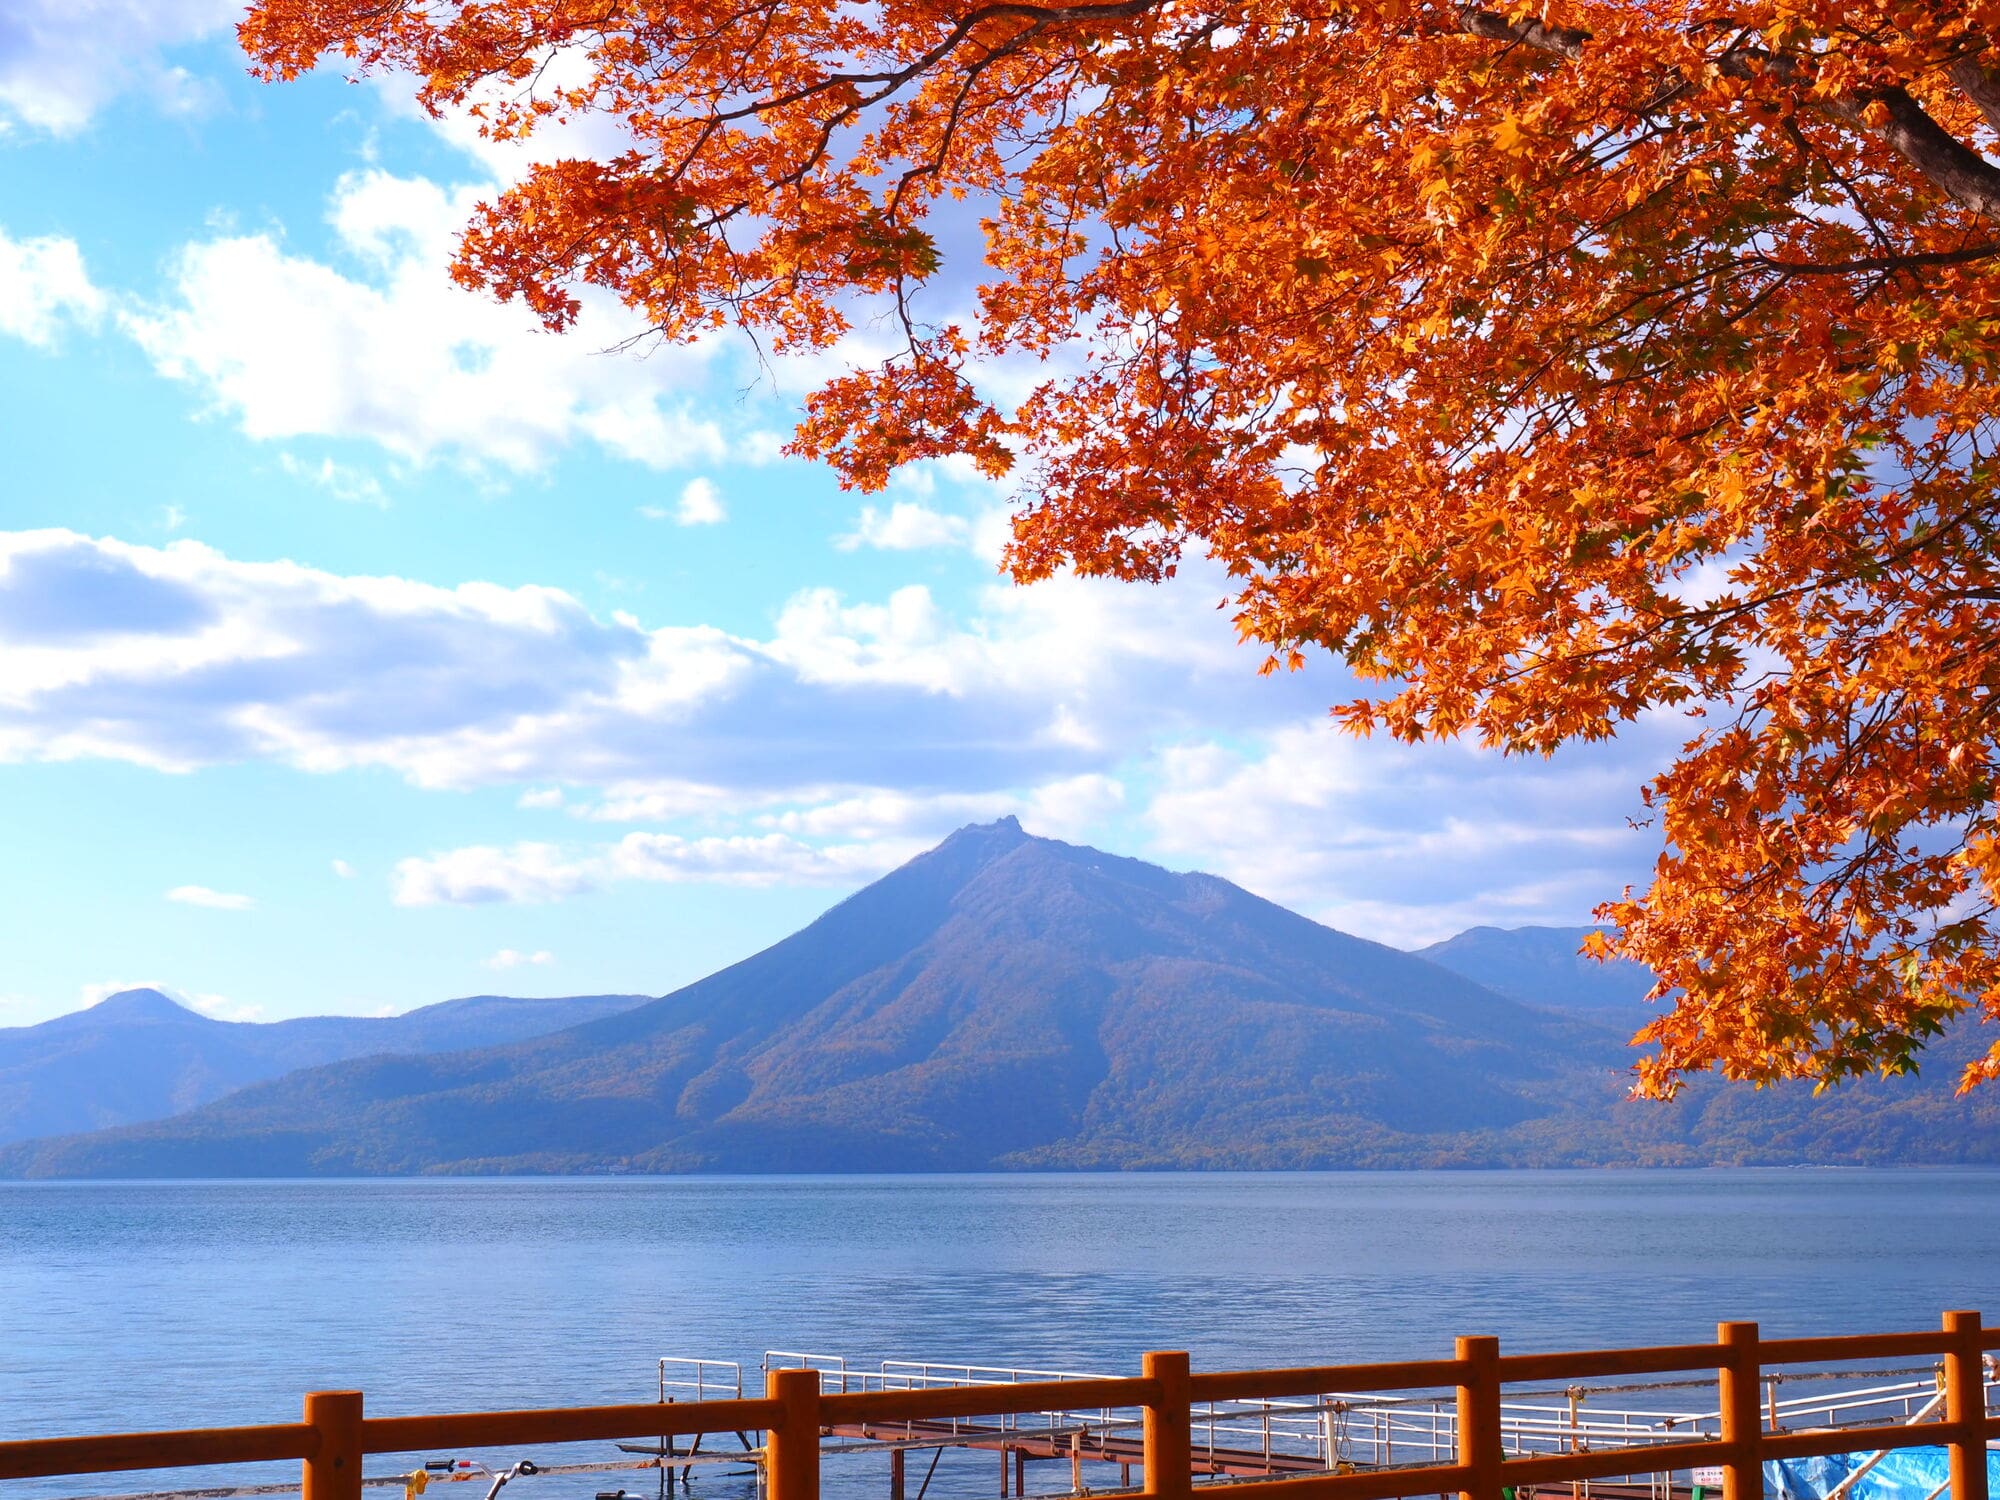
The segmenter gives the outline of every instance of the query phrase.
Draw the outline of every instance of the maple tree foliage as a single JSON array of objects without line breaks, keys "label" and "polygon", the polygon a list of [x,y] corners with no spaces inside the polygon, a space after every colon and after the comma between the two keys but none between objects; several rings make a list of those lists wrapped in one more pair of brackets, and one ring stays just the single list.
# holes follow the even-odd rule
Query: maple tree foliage
[{"label": "maple tree foliage", "polygon": [[[2000,535],[1995,380],[2000,353],[2000,0],[1554,0],[1510,10],[1418,0],[260,0],[240,34],[265,77],[289,77],[331,58],[353,71],[409,70],[430,109],[470,108],[499,139],[595,114],[617,124],[621,148],[539,166],[480,210],[464,235],[455,274],[566,326],[585,286],[609,288],[669,340],[735,325],[780,351],[829,346],[874,312],[902,332],[894,358],[838,376],[811,397],[794,445],[871,489],[903,462],[951,454],[1030,473],[1007,564],[1024,581],[1058,570],[1158,580],[1193,546],[1232,570],[1240,627],[1284,665],[1322,647],[1379,690],[1335,713],[1408,740],[1464,734],[1517,753],[1610,736],[1640,715],[1688,714],[1690,739],[1645,789],[1664,844],[1650,888],[1607,905],[1611,949],[1652,966],[1671,1001],[1643,1031],[1638,1090],[1662,1095],[1702,1068],[1754,1082],[1907,1070],[1924,1041],[1968,1010],[1999,1018]],[[944,227],[976,212],[985,238],[977,292],[941,293]],[[1047,358],[1042,384],[1006,409],[981,394],[978,361],[1010,353]],[[1963,1081],[2000,1076],[2000,1047]]]}]

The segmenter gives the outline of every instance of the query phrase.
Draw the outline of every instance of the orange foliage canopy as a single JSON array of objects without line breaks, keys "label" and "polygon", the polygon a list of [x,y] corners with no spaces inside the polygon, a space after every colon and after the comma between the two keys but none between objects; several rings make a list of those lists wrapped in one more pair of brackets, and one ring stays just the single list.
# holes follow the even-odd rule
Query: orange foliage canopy
[{"label": "orange foliage canopy", "polygon": [[[1008,562],[1021,580],[1058,569],[1157,580],[1194,544],[1233,570],[1241,627],[1284,663],[1321,646],[1382,688],[1336,713],[1404,739],[1466,734],[1519,753],[1604,737],[1648,710],[1692,714],[1692,738],[1646,789],[1666,842],[1650,890],[1606,906],[1615,950],[1651,965],[1679,999],[1641,1033],[1640,1091],[1667,1094],[1693,1069],[1754,1081],[1905,1070],[1924,1040],[1969,1008],[2000,1018],[1996,440],[2000,230],[2000,0],[1548,0],[1507,10],[1416,0],[260,0],[241,35],[262,73],[287,78],[330,56],[354,70],[411,70],[430,108],[469,106],[503,139],[552,117],[611,116],[628,149],[541,167],[481,211],[464,236],[457,274],[565,326],[581,285],[609,287],[672,340],[734,323],[780,349],[830,345],[871,301],[901,321],[896,357],[835,379],[812,398],[795,444],[867,489],[913,458],[968,454],[990,473],[1033,465]],[[935,225],[982,213],[986,281],[949,322]],[[1047,357],[1044,382],[1012,410],[981,396],[975,361],[1012,351]],[[1964,1080],[2000,1075],[2000,1048]]]}]

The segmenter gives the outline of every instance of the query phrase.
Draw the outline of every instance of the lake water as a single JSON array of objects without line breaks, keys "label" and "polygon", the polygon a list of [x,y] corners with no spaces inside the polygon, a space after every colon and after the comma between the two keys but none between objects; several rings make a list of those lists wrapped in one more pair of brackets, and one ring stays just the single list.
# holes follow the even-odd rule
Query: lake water
[{"label": "lake water", "polygon": [[[374,1414],[652,1399],[661,1354],[742,1360],[751,1386],[764,1349],[1125,1373],[1147,1348],[1188,1348],[1198,1369],[1448,1355],[1454,1334],[1494,1333],[1513,1350],[1710,1340],[1718,1318],[1756,1318],[1771,1335],[1933,1328],[1942,1308],[1975,1307],[2000,1322],[2000,1171],[1769,1171],[550,1179],[0,1185],[0,1438],[296,1419],[304,1390],[359,1386]],[[190,1483],[188,1475],[6,1485],[21,1498]],[[507,1500],[588,1500],[588,1484],[548,1479],[510,1491]],[[737,1500],[746,1482],[696,1473],[696,1500]],[[986,1454],[975,1483],[935,1486],[931,1496],[994,1493]]]}]

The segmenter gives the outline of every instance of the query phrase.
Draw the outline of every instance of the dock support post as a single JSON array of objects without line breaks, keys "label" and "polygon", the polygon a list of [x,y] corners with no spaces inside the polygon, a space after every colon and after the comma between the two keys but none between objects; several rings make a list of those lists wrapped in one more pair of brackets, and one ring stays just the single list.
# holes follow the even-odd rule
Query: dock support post
[{"label": "dock support post", "polygon": [[1000,1500],[1008,1500],[1009,1492],[1009,1477],[1011,1449],[1003,1442],[999,1448],[1000,1466],[1000,1483],[999,1492]]},{"label": "dock support post", "polygon": [[1155,1500],[1183,1500],[1192,1493],[1190,1358],[1185,1351],[1153,1351],[1143,1355],[1142,1374],[1159,1386],[1158,1400],[1144,1407],[1142,1432],[1144,1489]]},{"label": "dock support post", "polygon": [[1724,1466],[1723,1500],[1763,1500],[1763,1477],[1760,1453],[1762,1420],[1759,1404],[1761,1371],[1757,1322],[1723,1322],[1718,1325],[1718,1341],[1722,1346],[1718,1369],[1718,1381],[1721,1437],[1731,1450]]},{"label": "dock support post", "polygon": [[1953,1340],[1944,1357],[1946,1422],[1956,1428],[1956,1434],[1949,1444],[1949,1493],[1953,1500],[1988,1500],[1987,1448],[1981,1317],[1978,1311],[1949,1311],[1943,1314],[1943,1329]]},{"label": "dock support post", "polygon": [[325,1391],[308,1393],[304,1399],[303,1421],[318,1433],[318,1449],[303,1463],[302,1500],[361,1500],[363,1459],[362,1444],[363,1392],[359,1391]]},{"label": "dock support post", "polygon": [[770,1500],[820,1500],[820,1375],[815,1369],[772,1371],[769,1392],[784,1408],[778,1424],[768,1432],[767,1462]]},{"label": "dock support post", "polygon": [[1500,1500],[1504,1451],[1501,1417],[1498,1338],[1487,1336],[1457,1338],[1456,1356],[1461,1368],[1456,1401],[1456,1462],[1470,1473],[1461,1494],[1461,1500]]},{"label": "dock support post", "polygon": [[1026,1450],[1016,1448],[1015,1453],[1014,1476],[1014,1493],[1017,1498],[1025,1495],[1025,1478],[1027,1457]]},{"label": "dock support post", "polygon": [[905,1500],[905,1451],[899,1447],[890,1450],[890,1500]]},{"label": "dock support post", "polygon": [[[671,1464],[666,1461],[677,1456],[677,1451],[672,1434],[661,1434],[660,1439],[662,1474],[662,1489],[670,1493],[674,1487],[674,1477]],[[662,1404],[673,1404],[675,1398],[664,1395],[664,1376],[665,1366],[664,1362],[660,1365],[661,1377]]]}]

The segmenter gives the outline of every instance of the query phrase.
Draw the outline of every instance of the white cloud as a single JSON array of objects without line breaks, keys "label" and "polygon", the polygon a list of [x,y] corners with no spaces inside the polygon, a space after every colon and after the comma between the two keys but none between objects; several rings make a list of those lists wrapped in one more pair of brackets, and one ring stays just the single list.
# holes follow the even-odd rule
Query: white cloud
[{"label": "white cloud", "polygon": [[[345,175],[336,186],[330,216],[337,242],[363,274],[288,252],[274,234],[225,234],[185,246],[174,263],[172,296],[161,305],[126,311],[120,322],[165,375],[192,384],[254,439],[364,439],[414,463],[444,456],[469,469],[539,470],[564,446],[586,437],[616,455],[659,469],[725,459],[732,444],[719,425],[692,413],[708,351],[676,347],[644,360],[602,352],[643,330],[606,295],[590,293],[579,325],[561,338],[547,333],[526,310],[460,287],[447,274],[454,235],[492,184],[448,188],[371,169]],[[346,498],[379,504],[372,481],[293,461],[288,466]]]},{"label": "white cloud", "polygon": [[933,840],[966,823],[1017,815],[1030,833],[1069,840],[1087,839],[1102,829],[1126,802],[1126,788],[1111,776],[1093,773],[1052,781],[1021,794],[1009,792],[917,794],[881,789],[754,817],[758,826],[812,838],[834,837],[876,841],[892,837]]},{"label": "white cloud", "polygon": [[812,845],[778,834],[692,838],[660,833],[630,833],[602,857],[612,878],[663,882],[761,886],[781,884],[844,886],[874,878],[913,857],[925,848],[925,840],[879,840],[863,843]]},{"label": "white cloud", "polygon": [[689,526],[718,524],[726,520],[726,511],[717,487],[705,477],[695,477],[681,489],[673,518],[680,526]]},{"label": "white cloud", "polygon": [[192,1008],[213,1019],[240,1023],[260,1021],[265,1013],[262,1005],[251,1003],[238,1003],[222,995],[190,993],[180,997]]},{"label": "white cloud", "polygon": [[1592,906],[1645,877],[1656,841],[1628,827],[1647,758],[1664,750],[1658,729],[1635,728],[1623,742],[1566,752],[1551,761],[1511,759],[1464,744],[1409,746],[1355,739],[1323,719],[1262,735],[1251,745],[1192,742],[1164,750],[1153,763],[1155,789],[1142,814],[1154,851],[1195,864],[1342,929],[1409,946],[1435,941],[1473,924],[1587,923]]},{"label": "white cloud", "polygon": [[[55,235],[15,241],[0,228],[0,332],[43,348],[53,347],[65,325],[95,326],[106,310],[107,298],[91,281],[76,241]],[[4,44],[5,28],[0,26],[0,44]]]},{"label": "white cloud", "polygon": [[773,428],[748,428],[737,435],[734,446],[734,457],[739,464],[755,467],[762,467],[786,461],[784,450],[789,434]]},{"label": "white cloud", "polygon": [[[538,120],[532,133],[524,139],[493,140],[480,134],[479,122],[464,105],[433,116],[417,103],[406,77],[377,74],[371,81],[385,109],[412,123],[426,126],[496,181],[512,184],[522,179],[532,165],[567,159],[611,159],[635,143],[619,116],[603,111],[561,111]],[[520,98],[524,91],[552,100],[563,91],[589,84],[593,64],[582,48],[569,48],[543,54],[534,77],[524,84],[509,79],[476,87],[468,104]]]},{"label": "white cloud", "polygon": [[727,519],[727,510],[717,486],[705,477],[696,477],[683,486],[674,505],[670,507],[650,504],[637,507],[638,514],[651,521],[672,521],[680,527],[719,524]]},{"label": "white cloud", "polygon": [[353,879],[357,873],[354,868],[347,860],[336,858],[331,861],[331,867],[336,875],[343,879]]},{"label": "white cloud", "polygon": [[319,773],[380,765],[421,786],[555,783],[618,789],[616,799],[668,799],[711,788],[736,807],[823,800],[883,786],[923,792],[993,792],[1102,773],[1161,734],[1186,734],[1222,714],[1248,729],[1293,717],[1321,693],[1299,681],[1260,681],[1200,582],[1154,591],[1074,582],[984,594],[970,619],[952,616],[924,588],[901,589],[877,605],[814,589],[793,598],[763,641],[697,625],[647,627],[627,614],[601,620],[560,589],[470,583],[451,588],[394,578],[335,575],[289,562],[241,563],[190,540],[149,547],[55,531],[0,534],[0,760],[114,759],[174,770],[260,759]]},{"label": "white cloud", "polygon": [[[570,849],[544,842],[524,842],[509,847],[473,846],[398,862],[395,900],[405,906],[500,902],[547,903],[629,882],[750,886],[852,886],[877,877],[921,852],[957,826],[1018,813],[1031,833],[1080,839],[1098,828],[1124,803],[1124,786],[1107,776],[1086,775],[1053,782],[1020,796],[1002,793],[921,795],[879,790],[754,818],[762,832],[693,837],[657,832],[633,832],[614,843]],[[684,800],[655,809],[685,811],[700,804]]]},{"label": "white cloud", "polygon": [[255,901],[247,895],[220,892],[200,885],[182,885],[166,891],[166,899],[173,902],[216,910],[243,911],[254,907]]},{"label": "white cloud", "polygon": [[406,858],[396,864],[393,895],[396,905],[477,904],[497,902],[528,903],[549,902],[596,888],[598,878],[589,861],[570,860],[555,844],[523,842],[508,849],[475,845],[424,858]]},{"label": "white cloud", "polygon": [[378,480],[363,471],[337,464],[330,458],[323,458],[316,466],[287,453],[279,455],[279,465],[287,474],[318,487],[338,501],[387,509],[390,500]]},{"label": "white cloud", "polygon": [[1127,800],[1127,789],[1121,781],[1105,775],[1091,774],[1054,781],[1033,790],[1019,815],[1030,832],[1075,841],[1088,841],[1122,810]]},{"label": "white cloud", "polygon": [[168,532],[177,531],[185,525],[187,518],[185,510],[178,505],[168,504],[161,507],[161,527]]},{"label": "white cloud", "polygon": [[504,902],[545,903],[627,881],[760,887],[780,884],[846,886],[874,878],[922,851],[926,841],[901,839],[817,846],[780,834],[690,838],[664,833],[631,833],[616,843],[569,852],[547,843],[520,843],[508,848],[473,846],[398,862],[395,901],[402,906]]},{"label": "white cloud", "polygon": [[546,966],[554,963],[554,955],[546,950],[523,952],[508,948],[503,948],[482,962],[484,967],[496,970],[505,970],[523,966]]},{"label": "white cloud", "polygon": [[221,31],[243,13],[242,0],[8,0],[4,21],[0,21],[0,134],[11,121],[60,134],[79,130],[112,99],[128,91],[147,95],[166,113],[186,113],[206,105],[212,90],[184,69],[165,62],[161,50]]},{"label": "white cloud", "polygon": [[833,684],[887,681],[944,695],[959,691],[982,667],[986,643],[956,630],[925,585],[910,585],[895,590],[883,604],[849,604],[835,589],[813,588],[795,595],[779,613],[772,649],[806,681]]},{"label": "white cloud", "polygon": [[913,501],[895,501],[886,513],[871,505],[863,506],[853,531],[835,538],[835,547],[846,552],[864,547],[887,550],[910,550],[968,545],[973,533],[972,523],[965,517],[947,514]]},{"label": "white cloud", "polygon": [[620,781],[606,787],[599,801],[572,807],[574,815],[593,821],[623,823],[669,821],[692,816],[746,812],[761,804],[774,804],[788,799],[784,793],[755,793],[746,788],[670,780]]},{"label": "white cloud", "polygon": [[0,760],[114,759],[174,770],[261,759],[319,773],[380,766],[419,786],[512,785],[522,806],[642,827],[613,842],[509,842],[509,834],[402,860],[391,880],[400,904],[554,901],[627,881],[856,885],[963,823],[1017,813],[1032,831],[1203,867],[1349,930],[1416,944],[1477,922],[1584,921],[1593,903],[1646,876],[1657,835],[1625,827],[1644,775],[1671,755],[1683,727],[1669,717],[1546,762],[1511,760],[1464,745],[1407,747],[1343,736],[1323,719],[1323,705],[1352,691],[1325,671],[1256,678],[1257,651],[1236,644],[1216,576],[1197,567],[1160,590],[1066,579],[1028,590],[994,587],[957,612],[920,586],[861,602],[821,589],[795,594],[764,638],[594,614],[563,590],[338,575],[290,563],[242,563],[188,540],[156,548],[48,531],[0,535]]}]

